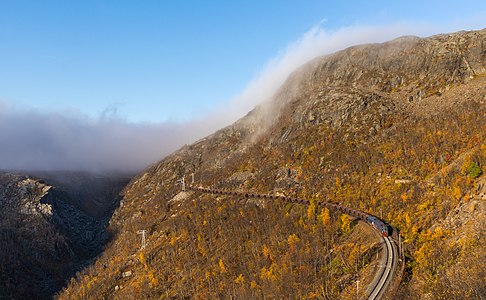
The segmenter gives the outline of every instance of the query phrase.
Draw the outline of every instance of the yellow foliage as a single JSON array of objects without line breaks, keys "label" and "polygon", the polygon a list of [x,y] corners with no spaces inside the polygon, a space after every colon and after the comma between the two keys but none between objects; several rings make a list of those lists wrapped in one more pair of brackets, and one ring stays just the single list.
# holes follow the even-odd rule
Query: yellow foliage
[{"label": "yellow foliage", "polygon": [[408,200],[408,196],[406,192],[404,192],[403,194],[402,192],[401,198],[403,202],[406,202]]},{"label": "yellow foliage", "polygon": [[295,234],[291,234],[288,238],[288,243],[291,250],[292,251],[296,250],[295,249],[295,245],[300,241],[300,238]]},{"label": "yellow foliage", "polygon": [[407,228],[410,228],[411,226],[411,222],[412,224],[410,216],[408,212],[406,212],[404,213],[405,219],[405,223]]},{"label": "yellow foliage", "polygon": [[260,278],[264,280],[275,281],[277,280],[277,276],[276,273],[277,269],[277,265],[273,263],[272,263],[270,267],[269,268],[263,267],[261,270],[260,274]]},{"label": "yellow foliage", "polygon": [[351,229],[351,223],[352,219],[349,215],[345,214],[343,214],[340,216],[341,226],[341,230],[345,233],[349,233]]},{"label": "yellow foliage", "polygon": [[91,289],[96,281],[97,277],[95,276],[94,276],[88,280],[87,286],[88,290]]},{"label": "yellow foliage", "polygon": [[227,270],[224,263],[222,259],[220,259],[219,262],[219,266],[221,273],[226,273],[227,271]]},{"label": "yellow foliage", "polygon": [[376,206],[377,202],[377,198],[372,196],[370,198],[370,205],[372,206]]},{"label": "yellow foliage", "polygon": [[150,272],[149,275],[149,279],[150,283],[154,286],[157,286],[158,284],[158,279],[154,276],[153,272]]},{"label": "yellow foliage", "polygon": [[328,208],[322,208],[320,217],[321,217],[322,224],[325,226],[329,226],[331,222],[330,212]]},{"label": "yellow foliage", "polygon": [[245,280],[244,276],[241,274],[234,280],[236,284],[244,284]]},{"label": "yellow foliage", "polygon": [[263,252],[262,250],[264,256],[266,257],[270,257],[270,249],[266,246],[268,245],[264,244],[263,248]]},{"label": "yellow foliage", "polygon": [[300,217],[297,223],[299,225],[303,228],[306,229],[308,227],[303,217]]},{"label": "yellow foliage", "polygon": [[313,220],[315,219],[315,215],[317,210],[317,206],[316,201],[314,198],[311,198],[310,201],[310,203],[307,209],[307,217],[309,220]]},{"label": "yellow foliage", "polygon": [[146,266],[146,262],[145,260],[144,253],[142,252],[140,252],[139,257],[140,262],[145,266]]},{"label": "yellow foliage", "polygon": [[206,256],[206,251],[204,247],[203,242],[204,238],[203,238],[202,234],[198,233],[197,238],[198,242],[197,245],[199,253],[204,257]]},{"label": "yellow foliage", "polygon": [[439,238],[444,239],[447,233],[448,232],[441,227],[442,226],[437,226],[434,231],[434,233],[432,237],[433,238]]},{"label": "yellow foliage", "polygon": [[461,198],[462,194],[462,192],[460,186],[455,186],[453,190],[453,194],[454,198],[459,199]]},{"label": "yellow foliage", "polygon": [[423,211],[428,209],[430,205],[429,204],[429,200],[425,199],[427,200],[423,200],[423,202],[417,205],[417,209],[420,211]]},{"label": "yellow foliage", "polygon": [[338,177],[336,177],[335,180],[335,186],[339,188],[340,187],[342,186],[342,182],[340,178]]}]

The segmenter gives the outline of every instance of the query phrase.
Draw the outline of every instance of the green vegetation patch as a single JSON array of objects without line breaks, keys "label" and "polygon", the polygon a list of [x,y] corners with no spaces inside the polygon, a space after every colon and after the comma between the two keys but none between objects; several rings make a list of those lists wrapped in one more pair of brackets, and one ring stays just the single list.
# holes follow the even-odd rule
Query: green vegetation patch
[{"label": "green vegetation patch", "polygon": [[467,166],[466,171],[469,177],[470,177],[473,179],[475,179],[482,175],[483,172],[482,171],[481,167],[475,162],[470,162]]}]

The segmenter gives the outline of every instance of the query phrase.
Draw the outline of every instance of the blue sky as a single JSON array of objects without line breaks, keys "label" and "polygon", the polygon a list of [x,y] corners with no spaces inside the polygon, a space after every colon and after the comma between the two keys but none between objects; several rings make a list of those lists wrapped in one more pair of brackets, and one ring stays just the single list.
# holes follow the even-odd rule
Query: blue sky
[{"label": "blue sky", "polygon": [[[0,0],[0,169],[37,170],[138,171],[179,148],[230,124],[258,105],[271,99],[290,73],[309,60],[357,44],[386,41],[404,35],[424,36],[461,30],[481,29],[486,27],[486,1],[334,1],[312,0],[290,1],[280,0],[210,1],[142,0],[138,1],[66,0]],[[273,116],[271,111],[264,115],[264,121]]]},{"label": "blue sky", "polygon": [[475,29],[485,27],[486,1],[424,1],[316,1],[312,0],[294,1],[115,1],[85,0],[81,1],[23,0],[14,1],[0,0],[0,100],[21,109],[36,109],[42,112],[67,111],[95,118],[103,114],[116,114],[130,122],[147,122],[186,121],[215,109],[240,93],[262,69],[291,43],[297,40],[312,27],[319,24],[329,32],[348,26],[375,25],[385,26],[399,22],[410,22],[435,26],[436,30]]}]

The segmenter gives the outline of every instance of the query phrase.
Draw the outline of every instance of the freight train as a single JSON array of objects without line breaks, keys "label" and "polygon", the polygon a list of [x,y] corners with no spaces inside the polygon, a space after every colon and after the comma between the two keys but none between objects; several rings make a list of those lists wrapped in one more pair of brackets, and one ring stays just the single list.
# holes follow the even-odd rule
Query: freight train
[{"label": "freight train", "polygon": [[[374,228],[379,231],[380,234],[385,237],[390,236],[392,228],[387,224],[375,216],[366,213],[362,211],[346,207],[335,203],[327,202],[321,202],[320,205],[327,207],[331,209],[339,210],[344,213],[356,217],[369,224]],[[189,186],[188,189],[202,192],[207,193],[219,194],[224,195],[229,195],[242,196],[248,198],[276,199],[280,199],[285,201],[302,204],[309,204],[309,200],[298,198],[294,198],[281,195],[274,195],[251,193],[247,192],[229,191],[214,189],[198,187]]]}]

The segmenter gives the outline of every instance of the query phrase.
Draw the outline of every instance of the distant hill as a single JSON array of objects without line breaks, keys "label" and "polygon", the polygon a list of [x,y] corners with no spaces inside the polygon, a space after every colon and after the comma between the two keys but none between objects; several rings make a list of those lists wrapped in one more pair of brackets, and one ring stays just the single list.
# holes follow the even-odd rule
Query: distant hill
[{"label": "distant hill", "polygon": [[[331,201],[363,210],[382,217],[402,233],[406,255],[405,275],[391,297],[417,299],[481,299],[486,297],[486,289],[484,285],[486,253],[484,230],[485,219],[486,121],[486,30],[438,35],[427,38],[405,37],[381,44],[361,45],[313,60],[294,72],[270,102],[262,104],[236,123],[172,154],[135,177],[123,192],[123,200],[110,221],[110,230],[116,235],[103,254],[59,295],[61,299],[80,298],[179,298],[215,299],[282,298],[356,299],[356,280],[366,283],[376,264],[375,255],[378,246],[372,238],[362,240],[364,232],[349,216],[316,209],[316,201]],[[308,207],[275,202],[244,201],[234,197],[201,195],[191,192],[181,193],[177,180],[192,173],[197,184],[228,189],[283,194],[308,198],[314,203]],[[147,248],[140,251],[140,236],[137,231],[147,229]]]}]

